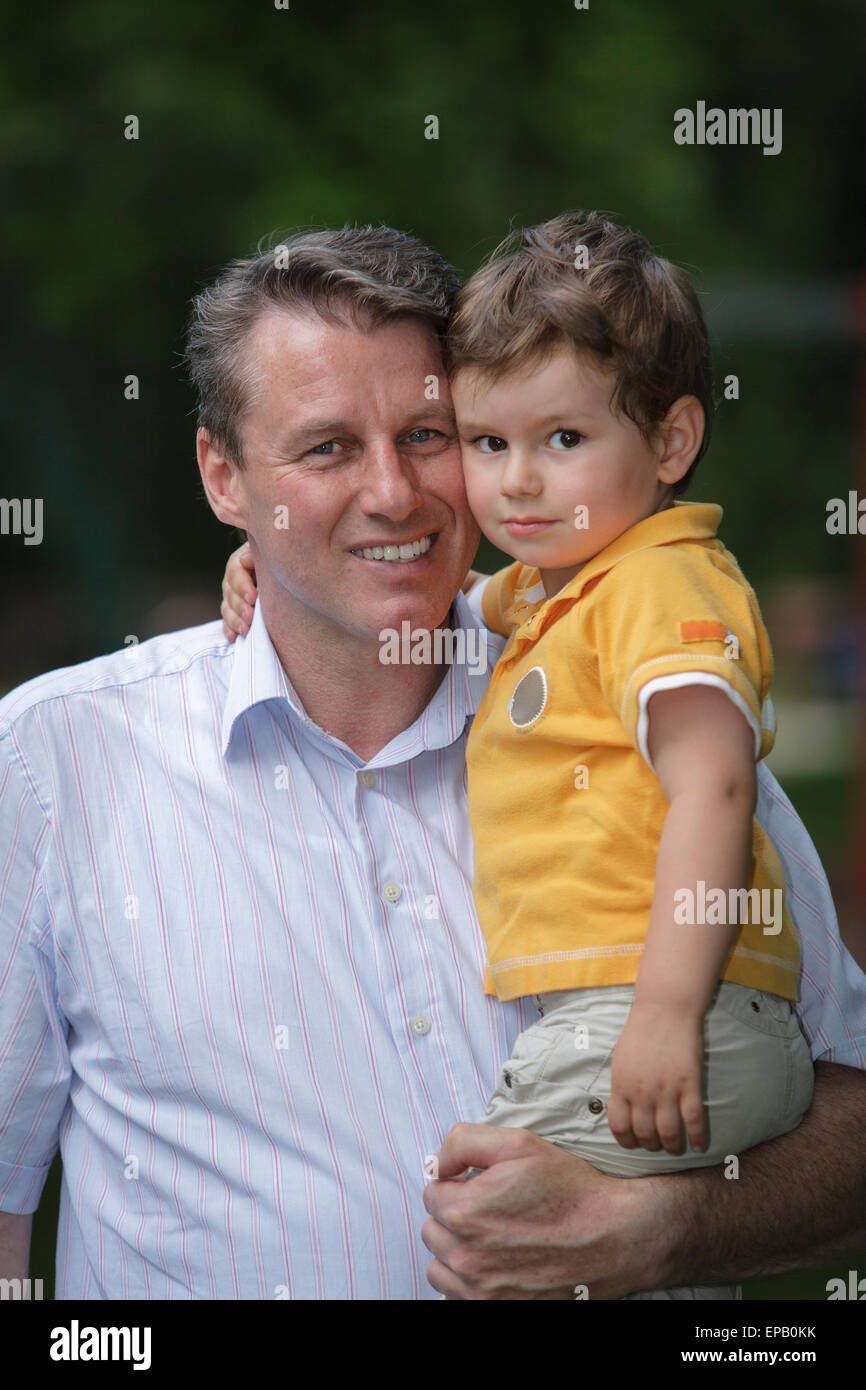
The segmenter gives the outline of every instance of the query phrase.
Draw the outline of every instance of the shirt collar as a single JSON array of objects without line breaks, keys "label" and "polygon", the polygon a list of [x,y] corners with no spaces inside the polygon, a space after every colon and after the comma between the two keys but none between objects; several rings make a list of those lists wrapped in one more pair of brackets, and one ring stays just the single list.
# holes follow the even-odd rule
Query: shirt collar
[{"label": "shirt collar", "polygon": [[553,596],[546,598],[538,567],[523,566],[516,582],[513,601],[504,615],[506,622],[515,625],[515,637],[530,637],[534,640],[563,607],[574,605],[588,585],[612,568],[625,557],[638,551],[684,540],[707,540],[715,537],[723,515],[722,508],[716,504],[675,501],[673,506],[642,520],[624,532],[584,565],[578,574]]},{"label": "shirt collar", "polygon": [[231,671],[222,720],[222,752],[225,757],[237,725],[252,708],[269,700],[281,701],[291,719],[307,733],[328,745],[332,756],[339,749],[358,766],[384,766],[405,760],[421,751],[443,747],[455,742],[462,734],[467,722],[477,711],[503,642],[478,621],[461,591],[452,605],[450,620],[455,630],[464,629],[464,651],[468,659],[451,664],[429,703],[418,718],[366,764],[340,740],[326,733],[310,718],[282,666],[267,629],[260,600],[255,606],[249,634],[235,640]]}]

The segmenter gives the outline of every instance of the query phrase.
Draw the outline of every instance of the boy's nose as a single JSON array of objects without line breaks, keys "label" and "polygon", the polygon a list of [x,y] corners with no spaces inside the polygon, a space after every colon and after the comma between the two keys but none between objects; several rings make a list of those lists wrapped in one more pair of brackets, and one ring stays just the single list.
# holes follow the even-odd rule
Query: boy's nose
[{"label": "boy's nose", "polygon": [[541,490],[541,480],[529,457],[517,450],[512,450],[501,477],[501,488],[504,495],[537,495]]}]

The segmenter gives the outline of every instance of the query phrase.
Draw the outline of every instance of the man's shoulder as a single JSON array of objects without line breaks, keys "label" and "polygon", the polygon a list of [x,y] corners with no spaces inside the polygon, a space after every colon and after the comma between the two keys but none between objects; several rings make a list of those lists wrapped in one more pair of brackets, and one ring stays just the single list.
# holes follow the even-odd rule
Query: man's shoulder
[{"label": "man's shoulder", "polygon": [[234,650],[223,635],[221,620],[164,634],[78,664],[53,670],[38,676],[17,687],[0,699],[0,736],[6,734],[13,725],[34,711],[46,712],[53,706],[60,707],[79,696],[94,698],[156,679],[182,681],[209,662],[226,660]]}]

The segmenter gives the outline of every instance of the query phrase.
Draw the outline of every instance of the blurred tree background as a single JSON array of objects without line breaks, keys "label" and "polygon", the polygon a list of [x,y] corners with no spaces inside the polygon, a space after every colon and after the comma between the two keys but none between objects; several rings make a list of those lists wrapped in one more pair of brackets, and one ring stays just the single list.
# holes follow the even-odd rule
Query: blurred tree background
[{"label": "blurred tree background", "polygon": [[[44,498],[44,538],[40,546],[0,535],[0,571],[7,614],[0,691],[47,670],[218,615],[221,569],[237,538],[211,517],[194,466],[193,397],[178,365],[189,299],[230,258],[248,253],[274,227],[387,222],[431,241],[466,275],[509,229],[576,206],[604,209],[637,228],[698,280],[713,333],[719,410],[713,445],[689,494],[724,506],[723,535],[759,592],[777,653],[780,739],[772,764],[809,825],[827,866],[850,947],[862,959],[862,747],[864,538],[827,533],[827,501],[866,484],[863,456],[862,339],[856,288],[866,268],[866,215],[862,181],[864,16],[861,0],[729,0],[724,6],[692,7],[683,0],[594,0],[581,11],[569,0],[440,0],[436,5],[298,0],[279,10],[271,0],[152,0],[145,4],[81,1],[20,9],[0,67],[5,115],[0,156],[6,218],[0,271],[7,325],[2,366],[3,497]],[[673,141],[674,111],[697,104],[783,110],[783,148],[775,157],[754,146],[680,146]],[[754,1286],[751,1296],[824,1298],[824,1276]],[[44,1202],[33,1273],[47,1273],[51,1210]],[[140,378],[140,399],[124,399],[127,375]],[[425,116],[439,119],[439,139],[425,139]],[[129,115],[139,118],[139,139],[123,137]],[[477,563],[487,569],[499,558],[485,545]],[[736,399],[722,394],[729,374],[739,380]]]}]

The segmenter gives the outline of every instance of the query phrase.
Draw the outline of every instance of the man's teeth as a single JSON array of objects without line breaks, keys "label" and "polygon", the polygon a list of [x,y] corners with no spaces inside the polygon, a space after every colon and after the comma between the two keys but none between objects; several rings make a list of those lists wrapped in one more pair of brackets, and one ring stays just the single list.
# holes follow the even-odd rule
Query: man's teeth
[{"label": "man's teeth", "polygon": [[433,538],[432,534],[414,542],[400,545],[389,545],[353,550],[353,553],[367,559],[382,560],[403,563],[417,559],[428,551],[432,544]]}]

